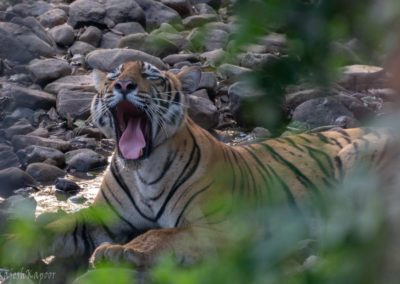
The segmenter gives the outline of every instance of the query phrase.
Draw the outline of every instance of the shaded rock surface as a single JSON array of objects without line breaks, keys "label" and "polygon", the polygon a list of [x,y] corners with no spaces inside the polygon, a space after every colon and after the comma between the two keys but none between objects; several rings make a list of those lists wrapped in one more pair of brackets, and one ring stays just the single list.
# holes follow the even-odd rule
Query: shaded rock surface
[{"label": "shaded rock surface", "polygon": [[57,102],[56,104],[57,110],[61,117],[66,118],[69,114],[72,119],[82,119],[84,120],[88,118],[90,114],[90,105],[94,95],[94,93],[77,91],[65,90],[65,89],[60,91],[57,97]]},{"label": "shaded rock surface", "polygon": [[14,190],[25,187],[34,186],[36,185],[36,181],[28,174],[20,169],[15,167],[10,167],[0,171],[0,196],[4,198],[12,195]]},{"label": "shaded rock surface", "polygon": [[31,176],[37,181],[41,183],[51,183],[55,182],[58,177],[63,177],[66,173],[62,170],[55,166],[45,163],[32,163],[27,167],[26,172]]},{"label": "shaded rock surface", "polygon": [[73,169],[77,171],[84,172],[99,168],[106,165],[107,161],[103,155],[97,153],[92,150],[88,149],[81,149],[80,151],[72,155],[72,156],[67,163],[69,170]]}]

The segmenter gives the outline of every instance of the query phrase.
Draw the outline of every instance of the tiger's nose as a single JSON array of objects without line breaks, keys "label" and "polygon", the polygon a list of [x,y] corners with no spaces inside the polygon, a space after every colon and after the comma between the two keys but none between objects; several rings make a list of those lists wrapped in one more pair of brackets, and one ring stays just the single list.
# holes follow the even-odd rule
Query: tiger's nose
[{"label": "tiger's nose", "polygon": [[127,80],[121,79],[115,83],[114,88],[118,90],[124,95],[125,95],[131,91],[135,89],[136,89],[137,85],[131,80]]}]

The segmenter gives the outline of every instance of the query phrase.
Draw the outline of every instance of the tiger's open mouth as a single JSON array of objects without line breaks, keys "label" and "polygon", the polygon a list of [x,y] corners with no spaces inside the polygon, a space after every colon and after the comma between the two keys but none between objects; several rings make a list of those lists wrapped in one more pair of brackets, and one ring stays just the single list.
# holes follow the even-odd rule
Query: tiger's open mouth
[{"label": "tiger's open mouth", "polygon": [[136,108],[133,104],[126,100],[124,100],[116,105],[112,110],[114,118],[117,138],[117,144],[120,152],[125,159],[134,160],[147,158],[149,156],[151,148],[151,124],[149,119],[145,113]]}]

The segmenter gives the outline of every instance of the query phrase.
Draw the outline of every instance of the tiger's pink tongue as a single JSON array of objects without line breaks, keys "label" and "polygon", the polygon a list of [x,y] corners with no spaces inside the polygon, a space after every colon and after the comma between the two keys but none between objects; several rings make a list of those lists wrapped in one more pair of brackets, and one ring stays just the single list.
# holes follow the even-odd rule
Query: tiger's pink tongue
[{"label": "tiger's pink tongue", "polygon": [[128,124],[121,137],[119,141],[119,147],[125,159],[135,159],[139,158],[141,150],[146,146],[146,142],[142,131],[140,126],[141,122],[141,118],[140,117],[136,118],[129,118]]}]

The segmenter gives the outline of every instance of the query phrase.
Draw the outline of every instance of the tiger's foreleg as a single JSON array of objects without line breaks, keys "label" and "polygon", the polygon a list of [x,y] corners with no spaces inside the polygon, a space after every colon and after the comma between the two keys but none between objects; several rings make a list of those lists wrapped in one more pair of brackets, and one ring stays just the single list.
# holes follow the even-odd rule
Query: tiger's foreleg
[{"label": "tiger's foreleg", "polygon": [[197,260],[206,252],[208,253],[214,249],[214,243],[210,237],[210,232],[208,229],[188,227],[181,227],[177,228],[171,228],[150,230],[143,234],[135,238],[131,241],[123,245],[111,244],[104,244],[100,246],[95,250],[90,259],[90,264],[94,267],[104,260],[116,263],[123,262],[133,263],[137,267],[146,267],[155,263],[161,255],[170,254],[175,255],[178,259],[184,263],[191,263]]}]

